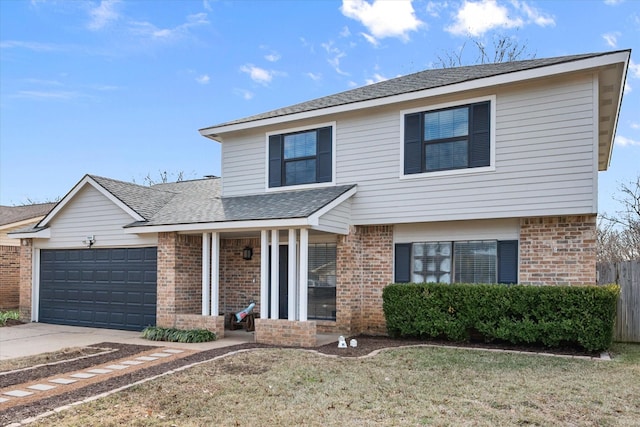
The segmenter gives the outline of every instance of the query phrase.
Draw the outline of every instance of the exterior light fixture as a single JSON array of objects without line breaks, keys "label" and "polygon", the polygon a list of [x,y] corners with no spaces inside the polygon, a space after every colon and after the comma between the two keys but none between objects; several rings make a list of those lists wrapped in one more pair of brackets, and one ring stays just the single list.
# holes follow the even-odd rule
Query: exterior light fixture
[{"label": "exterior light fixture", "polygon": [[242,254],[242,256],[244,260],[252,260],[253,250],[251,247],[247,246],[243,249]]},{"label": "exterior light fixture", "polygon": [[93,235],[89,235],[91,236],[87,236],[85,240],[84,239],[82,243],[87,247],[90,249],[95,242],[95,236]]}]

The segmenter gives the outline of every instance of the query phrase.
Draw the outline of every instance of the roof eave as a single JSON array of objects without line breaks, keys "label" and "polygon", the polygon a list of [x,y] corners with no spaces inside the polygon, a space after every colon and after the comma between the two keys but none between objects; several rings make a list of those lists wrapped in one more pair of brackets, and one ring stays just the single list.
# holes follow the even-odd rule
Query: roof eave
[{"label": "roof eave", "polygon": [[322,116],[381,106],[413,100],[507,84],[595,68],[628,61],[630,50],[614,52],[592,57],[519,71],[508,72],[503,74],[411,92],[324,108],[245,122],[204,128],[199,130],[202,136],[222,142],[222,138],[225,133],[233,132]]}]

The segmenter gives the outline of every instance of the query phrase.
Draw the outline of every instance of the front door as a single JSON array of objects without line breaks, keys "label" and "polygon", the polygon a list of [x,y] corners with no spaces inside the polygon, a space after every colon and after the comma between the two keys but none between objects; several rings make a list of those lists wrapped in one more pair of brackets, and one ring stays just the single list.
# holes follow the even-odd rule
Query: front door
[{"label": "front door", "polygon": [[[279,301],[278,308],[279,306],[278,319],[288,319],[288,245],[279,245]],[[271,260],[270,258],[269,267],[269,293],[271,296]],[[269,313],[271,316],[271,306],[269,303]]]}]

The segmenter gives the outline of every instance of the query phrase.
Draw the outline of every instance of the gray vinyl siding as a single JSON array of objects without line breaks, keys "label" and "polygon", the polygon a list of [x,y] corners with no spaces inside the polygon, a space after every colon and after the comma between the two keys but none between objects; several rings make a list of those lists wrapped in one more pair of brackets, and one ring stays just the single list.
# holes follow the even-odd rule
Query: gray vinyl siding
[{"label": "gray vinyl siding", "polygon": [[325,231],[338,232],[347,232],[351,221],[350,211],[351,211],[351,200],[347,200],[320,217],[319,222],[320,227]]},{"label": "gray vinyl siding", "polygon": [[86,185],[75,196],[56,216],[50,224],[50,239],[35,240],[35,246],[42,249],[65,248],[84,248],[82,242],[88,235],[94,235],[96,240],[93,248],[132,246],[157,246],[157,239],[156,235],[145,235],[125,234],[122,227],[135,220],[92,186]]},{"label": "gray vinyl siding", "polygon": [[[336,120],[336,185],[358,184],[358,191],[351,202],[351,220],[354,225],[400,223],[581,214],[596,213],[596,148],[597,126],[594,109],[597,102],[593,76],[589,74],[577,74],[567,77],[499,88],[380,107],[329,117],[318,118],[317,123]],[[470,169],[464,173],[422,175],[401,178],[401,111],[455,101],[463,106],[471,98],[496,96],[495,138],[495,170],[481,171]],[[253,132],[250,136],[229,136],[222,145],[224,190],[226,196],[265,192],[265,132],[278,131],[271,128]],[[293,123],[281,125],[285,128],[303,124]]]}]

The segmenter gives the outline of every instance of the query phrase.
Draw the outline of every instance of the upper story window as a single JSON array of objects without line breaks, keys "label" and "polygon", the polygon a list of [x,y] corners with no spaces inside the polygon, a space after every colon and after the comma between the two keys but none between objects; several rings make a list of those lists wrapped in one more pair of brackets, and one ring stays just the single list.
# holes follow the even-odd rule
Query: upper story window
[{"label": "upper story window", "polygon": [[490,115],[491,107],[490,100],[466,105],[429,111],[411,113],[404,116],[404,173],[409,174],[490,166],[491,158],[491,119]]},{"label": "upper story window", "polygon": [[268,140],[268,179],[270,188],[286,186],[331,182],[333,165],[332,153],[333,141],[333,130],[331,126],[289,133],[269,135]]}]

